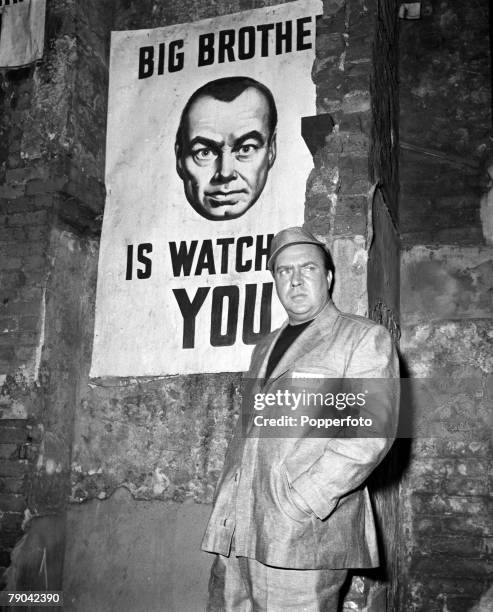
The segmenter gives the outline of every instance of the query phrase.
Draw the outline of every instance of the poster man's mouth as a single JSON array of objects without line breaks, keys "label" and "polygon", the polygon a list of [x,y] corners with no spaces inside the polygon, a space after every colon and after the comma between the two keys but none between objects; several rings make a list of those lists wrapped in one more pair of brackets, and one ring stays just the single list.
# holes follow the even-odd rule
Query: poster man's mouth
[{"label": "poster man's mouth", "polygon": [[233,205],[237,204],[243,194],[247,193],[243,190],[235,190],[233,191],[223,192],[219,191],[205,194],[206,196],[212,206],[214,207],[226,205]]}]

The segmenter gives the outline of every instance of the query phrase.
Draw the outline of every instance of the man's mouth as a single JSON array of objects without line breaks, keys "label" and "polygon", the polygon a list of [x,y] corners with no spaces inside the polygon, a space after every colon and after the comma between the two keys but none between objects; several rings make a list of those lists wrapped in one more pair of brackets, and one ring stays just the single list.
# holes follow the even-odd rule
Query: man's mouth
[{"label": "man's mouth", "polygon": [[229,191],[220,191],[210,192],[205,194],[209,200],[212,206],[219,206],[227,204],[229,205],[233,205],[237,203],[242,195],[246,193],[244,190],[233,190]]}]

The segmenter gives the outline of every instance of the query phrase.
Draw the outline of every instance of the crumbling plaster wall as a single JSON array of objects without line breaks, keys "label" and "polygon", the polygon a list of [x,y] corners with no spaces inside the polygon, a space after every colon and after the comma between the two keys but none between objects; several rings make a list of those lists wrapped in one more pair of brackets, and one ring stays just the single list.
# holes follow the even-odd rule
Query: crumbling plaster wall
[{"label": "crumbling plaster wall", "polygon": [[[401,22],[400,38],[401,174],[401,228],[403,245],[401,275],[402,352],[408,375],[414,378],[431,377],[431,395],[436,413],[441,419],[441,435],[417,438],[410,447],[410,460],[400,489],[402,502],[400,572],[402,583],[400,609],[412,612],[463,612],[471,609],[491,584],[493,527],[491,507],[492,463],[491,412],[493,385],[492,344],[493,251],[489,234],[491,221],[487,206],[488,181],[485,170],[491,163],[491,95],[489,29],[489,6],[486,0],[472,3],[421,1],[421,20]],[[431,412],[425,399],[417,399],[418,410]]]}]

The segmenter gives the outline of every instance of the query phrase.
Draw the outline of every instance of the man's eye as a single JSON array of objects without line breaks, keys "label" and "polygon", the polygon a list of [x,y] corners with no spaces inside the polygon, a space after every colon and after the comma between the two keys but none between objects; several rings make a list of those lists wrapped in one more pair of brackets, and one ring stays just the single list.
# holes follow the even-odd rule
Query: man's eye
[{"label": "man's eye", "polygon": [[216,155],[215,155],[214,151],[210,148],[204,148],[206,147],[199,149],[193,151],[193,153],[192,153],[195,159],[202,161],[206,161],[214,159]]},{"label": "man's eye", "polygon": [[241,156],[248,156],[253,154],[258,148],[256,145],[252,144],[244,144],[239,147],[237,153]]}]

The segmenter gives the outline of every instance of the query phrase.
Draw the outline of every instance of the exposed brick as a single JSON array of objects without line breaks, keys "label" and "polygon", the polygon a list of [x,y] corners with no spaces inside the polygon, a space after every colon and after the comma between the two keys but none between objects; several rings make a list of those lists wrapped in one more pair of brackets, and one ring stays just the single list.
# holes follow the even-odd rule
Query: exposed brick
[{"label": "exposed brick", "polygon": [[0,477],[0,494],[6,493],[19,494],[26,494],[26,478]]},{"label": "exposed brick", "polygon": [[[21,270],[14,271],[0,271],[0,282],[2,289],[2,300],[6,300],[5,299],[9,293],[16,293],[16,290],[23,288],[26,284],[26,274]],[[1,302],[0,307],[1,309]]]},{"label": "exposed brick", "polygon": [[11,428],[16,428],[30,432],[33,426],[27,424],[26,419],[22,418],[11,418],[7,419],[0,419],[0,426]]},{"label": "exposed brick", "polygon": [[16,107],[17,110],[26,110],[30,108],[32,103],[32,98],[31,94],[27,92],[24,92],[20,95],[19,95]]},{"label": "exposed brick", "polygon": [[370,92],[364,89],[359,90],[354,90],[344,95],[342,103],[342,109],[344,113],[357,113],[369,111],[371,104]]},{"label": "exposed brick", "polygon": [[8,170],[6,174],[6,181],[10,184],[24,184],[36,177],[36,180],[46,180],[47,174],[47,166],[40,164],[36,165],[30,164],[21,168]]},{"label": "exposed brick", "polygon": [[334,225],[334,235],[365,234],[367,221],[367,207],[368,205],[366,196],[355,196],[339,195],[338,202],[338,209]]},{"label": "exposed brick", "polygon": [[26,441],[28,432],[25,428],[15,427],[6,427],[0,420],[0,444],[15,444],[22,443]]},{"label": "exposed brick", "polygon": [[14,359],[15,355],[15,350],[13,346],[11,347],[0,347],[0,361],[7,363],[5,364],[10,364],[11,360]]},{"label": "exposed brick", "polygon": [[332,31],[326,28],[317,28],[316,46],[317,56],[322,58],[326,58],[331,55],[338,54],[342,54],[346,47],[345,41],[342,32]]},{"label": "exposed brick", "polygon": [[39,445],[30,443],[22,445],[19,449],[19,459],[25,459],[29,461],[34,461],[39,455]]},{"label": "exposed brick", "polygon": [[420,493],[414,492],[411,499],[412,509],[419,514],[428,514],[435,513],[440,514],[444,513],[453,514],[457,513],[464,514],[476,515],[482,512],[487,512],[487,505],[488,503],[486,498],[470,496],[452,496],[434,495],[430,493]]},{"label": "exposed brick", "polygon": [[38,334],[30,332],[15,332],[2,336],[0,334],[0,346],[8,346],[12,345],[12,340],[16,346],[28,346],[33,345],[37,343],[39,338]]},{"label": "exposed brick", "polygon": [[13,270],[20,269],[22,265],[22,261],[21,258],[15,257],[4,257],[1,262],[1,266],[3,270]]},{"label": "exposed brick", "polygon": [[21,166],[23,162],[22,161],[19,154],[17,152],[14,154],[12,154],[8,156],[7,164],[7,168],[12,169],[17,168]]},{"label": "exposed brick", "polygon": [[10,512],[6,511],[8,512],[3,512],[0,516],[0,529],[4,532],[16,532],[21,528],[23,520],[23,513],[17,512]]},{"label": "exposed brick", "polygon": [[453,536],[448,534],[444,534],[440,537],[437,536],[423,535],[418,532],[413,545],[416,549],[427,555],[432,556],[436,554],[443,554],[478,558],[488,556],[489,550],[493,550],[493,537],[473,536],[463,537],[465,536]]},{"label": "exposed brick", "polygon": [[13,213],[28,212],[35,211],[36,207],[34,198],[27,197],[22,197],[16,198],[14,199],[4,200],[2,205],[0,209],[6,213]]},{"label": "exposed brick", "polygon": [[[46,243],[43,241],[22,241],[14,244],[0,244],[0,256],[5,257],[22,257],[28,255],[30,256],[44,252],[46,248]],[[3,263],[0,267],[4,268]]]},{"label": "exposed brick", "polygon": [[2,494],[0,497],[0,512],[23,512],[27,505],[26,499],[24,495],[10,494]]},{"label": "exposed brick", "polygon": [[45,226],[38,227],[34,226],[29,226],[24,229],[27,240],[34,241],[39,240],[46,239],[47,233],[47,227]]},{"label": "exposed brick", "polygon": [[[35,271],[23,270],[26,280],[26,286],[22,287],[18,292],[17,298],[19,302],[36,302],[41,303],[46,284],[46,280],[48,272],[47,270],[43,271],[37,270]],[[30,314],[27,312],[23,312],[22,314]]]},{"label": "exposed brick", "polygon": [[475,457],[473,458],[465,457],[460,459],[452,458],[416,459],[414,464],[412,477],[419,477],[426,474],[433,475],[437,475],[443,478],[453,476],[466,476],[472,478],[483,478],[488,475],[488,470],[489,466],[488,461]]},{"label": "exposed brick", "polygon": [[2,304],[0,302],[0,316],[12,315],[39,315],[41,305],[40,300],[32,301],[24,301],[10,300],[6,303]]},{"label": "exposed brick", "polygon": [[47,215],[46,211],[42,210],[40,211],[34,212],[18,213],[10,214],[5,220],[9,226],[16,227],[14,226],[35,225],[39,225],[47,222]]},{"label": "exposed brick", "polygon": [[[19,329],[25,332],[33,331],[34,332],[39,330],[40,322],[40,317],[28,316],[19,317],[18,322]],[[1,320],[0,323],[1,326]]]},{"label": "exposed brick", "polygon": [[14,350],[16,359],[21,363],[25,363],[31,360],[35,354],[36,346],[32,347],[16,346]]},{"label": "exposed brick", "polygon": [[459,597],[444,595],[441,600],[446,601],[447,611],[450,612],[463,612],[467,610],[472,610],[473,607],[478,601],[477,597]]},{"label": "exposed brick", "polygon": [[416,517],[414,521],[414,528],[416,533],[428,534],[434,536],[446,534],[453,535],[487,536],[493,536],[493,528],[489,516],[463,516],[459,515],[445,516]]},{"label": "exposed brick", "polygon": [[482,577],[486,579],[493,571],[493,564],[486,561],[479,563],[476,560],[467,558],[436,554],[431,557],[420,557],[417,553],[411,565],[411,573],[416,574],[421,574],[425,576],[443,576],[449,578],[460,578],[464,576],[473,576],[477,578]]},{"label": "exposed brick", "polygon": [[0,443],[0,459],[19,459],[19,445],[15,444]]},{"label": "exposed brick", "polygon": [[369,184],[368,161],[367,156],[361,156],[357,157],[352,155],[350,156],[344,155],[339,158],[339,170],[344,179],[343,181],[344,185],[341,185],[341,193],[347,193],[358,194],[362,193],[366,195],[368,191]]},{"label": "exposed brick", "polygon": [[491,484],[487,473],[480,477],[475,478],[457,475],[450,477],[441,476],[437,473],[412,478],[412,487],[414,491],[428,493],[432,492],[443,495],[447,494],[451,495],[458,494],[464,495],[485,496],[489,494]]},{"label": "exposed brick", "polygon": [[18,319],[15,317],[0,317],[0,333],[5,333],[18,330]]},{"label": "exposed brick", "polygon": [[[24,187],[21,185],[12,184],[14,185],[8,185],[0,183],[0,197],[10,198],[14,198],[23,195],[24,191]],[[0,179],[4,182],[4,177],[0,166]],[[0,218],[0,225],[5,221]]]},{"label": "exposed brick", "polygon": [[46,263],[46,258],[41,255],[29,255],[31,256],[24,257],[22,261],[22,267],[24,270],[41,269],[41,270],[45,267]]},{"label": "exposed brick", "polygon": [[440,578],[428,578],[426,581],[426,586],[429,592],[434,593],[444,592],[450,595],[459,595],[471,597],[477,597],[485,588],[485,582],[474,578],[469,578],[466,576],[462,576],[458,579]]},{"label": "exposed brick", "polygon": [[0,243],[7,243],[11,242],[18,243],[26,238],[26,234],[23,228],[17,227],[12,227],[10,228],[4,228],[0,229]]},{"label": "exposed brick", "polygon": [[27,473],[30,467],[28,461],[16,461],[0,460],[0,476],[11,477],[22,477],[26,473]]},{"label": "exposed brick", "polygon": [[56,181],[52,180],[33,179],[28,182],[26,186],[26,195],[35,195],[59,191],[63,185],[64,180],[63,178]]},{"label": "exposed brick", "polygon": [[476,456],[487,458],[491,452],[489,442],[474,441],[470,442],[439,439],[422,439],[415,440],[413,450],[413,455],[420,458],[431,457],[438,457],[441,459],[465,457],[471,458]]}]

